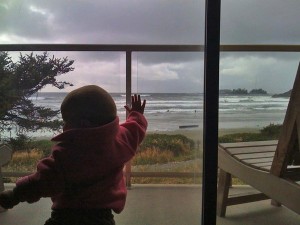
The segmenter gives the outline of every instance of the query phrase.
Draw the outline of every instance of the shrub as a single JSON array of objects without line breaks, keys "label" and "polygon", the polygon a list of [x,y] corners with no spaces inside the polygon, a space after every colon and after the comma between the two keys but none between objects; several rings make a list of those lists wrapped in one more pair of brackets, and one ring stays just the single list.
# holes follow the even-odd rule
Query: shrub
[{"label": "shrub", "polygon": [[153,149],[145,149],[142,151],[137,152],[137,153],[133,160],[133,165],[145,165],[149,164],[166,163],[172,161],[173,161],[174,156],[173,152],[172,152],[168,150],[164,151],[160,151],[160,150],[155,148]]},{"label": "shrub", "polygon": [[282,125],[280,124],[272,124],[271,122],[271,124],[267,126],[260,130],[261,134],[268,136],[274,137],[278,138],[280,133],[280,131],[282,127]]},{"label": "shrub", "polygon": [[43,156],[47,156],[50,155],[51,151],[51,148],[53,144],[50,140],[33,140],[29,137],[23,134],[19,134],[16,138],[10,138],[10,139],[6,141],[8,145],[10,145],[14,152],[17,151],[30,151],[34,149],[36,149],[40,150],[43,154]]},{"label": "shrub", "polygon": [[195,144],[193,140],[186,137],[186,136],[179,134],[174,135],[162,134],[148,134],[145,138],[143,142],[140,147],[140,150],[143,151],[150,148],[151,149],[155,149],[159,151],[169,151],[173,152],[174,156],[178,156],[178,155],[187,153],[191,151],[194,148]]},{"label": "shrub", "polygon": [[36,140],[31,143],[31,147],[34,149],[39,149],[42,153],[43,151],[43,156],[45,157],[50,155],[52,146],[53,146],[53,142],[52,142],[49,140]]},{"label": "shrub", "polygon": [[224,135],[220,137],[219,138],[219,142],[222,143],[242,142],[257,141],[266,140],[266,137],[261,135],[260,133],[233,133],[235,134],[230,134]]},{"label": "shrub", "polygon": [[7,141],[9,145],[10,145],[13,150],[13,151],[17,151],[28,150],[31,148],[31,141],[32,141],[29,137],[24,134],[20,134],[15,138],[11,138]]},{"label": "shrub", "polygon": [[218,138],[220,143],[241,142],[258,141],[268,140],[271,140],[278,139],[282,125],[276,124],[278,125],[272,124],[269,125],[265,127],[260,130],[260,133],[237,133],[224,135]]},{"label": "shrub", "polygon": [[37,149],[34,149],[30,151],[17,151],[13,153],[12,159],[9,163],[9,164],[4,167],[5,171],[21,171],[30,172],[34,171],[37,163],[43,156],[43,153]]}]

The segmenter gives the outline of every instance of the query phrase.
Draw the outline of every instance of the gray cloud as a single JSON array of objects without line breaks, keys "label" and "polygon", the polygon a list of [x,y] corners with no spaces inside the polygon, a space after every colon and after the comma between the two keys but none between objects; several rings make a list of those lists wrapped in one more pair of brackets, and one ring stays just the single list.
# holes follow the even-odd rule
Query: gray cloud
[{"label": "gray cloud", "polygon": [[299,1],[293,0],[288,0],[284,1],[278,0],[266,0],[262,1],[258,0],[245,0],[241,1],[228,0],[222,1],[221,26],[221,43],[228,44],[228,43],[235,44],[299,44],[300,36],[299,22],[300,17],[299,13],[300,9],[300,5]]},{"label": "gray cloud", "polygon": [[[72,1],[69,0],[61,1],[56,0],[50,1],[43,0],[36,1],[29,0],[24,2],[18,1],[14,4],[7,3],[6,16],[7,20],[11,21],[4,30],[16,35],[20,35],[20,30],[37,31],[31,33],[35,39],[37,32],[45,35],[39,37],[44,39],[51,30],[52,34],[48,36],[50,40],[55,42],[59,41],[75,43],[128,44],[195,44],[203,42],[202,32],[203,28],[204,14],[201,2],[194,0],[188,2],[179,0],[170,2],[157,0],[151,1]],[[9,30],[13,26],[16,30]]]},{"label": "gray cloud", "polygon": [[[81,43],[114,44],[204,44],[204,0],[170,0],[133,0],[123,1],[119,0],[103,1],[81,0],[41,0],[37,1],[29,0],[3,0],[0,4],[0,43]],[[299,20],[300,3],[296,0],[245,0],[241,1],[228,0],[222,1],[221,26],[221,44],[299,44],[300,37]],[[134,52],[133,57],[133,88],[143,90],[147,92],[201,92],[203,88],[203,53]],[[270,92],[281,92],[289,89],[293,81],[300,57],[300,53],[230,53],[221,53],[220,76],[220,88],[263,88]],[[125,55],[121,52],[50,52],[58,57],[67,56],[75,61],[75,71],[61,78],[74,82],[75,87],[89,83],[96,83],[112,91],[123,91],[125,84]]]},{"label": "gray cloud", "polygon": [[280,93],[291,89],[294,81],[300,58],[300,53],[275,53],[271,54],[267,53],[225,53],[221,54],[220,69],[220,89],[245,88],[249,90],[256,88],[262,88],[266,90],[270,93]]}]

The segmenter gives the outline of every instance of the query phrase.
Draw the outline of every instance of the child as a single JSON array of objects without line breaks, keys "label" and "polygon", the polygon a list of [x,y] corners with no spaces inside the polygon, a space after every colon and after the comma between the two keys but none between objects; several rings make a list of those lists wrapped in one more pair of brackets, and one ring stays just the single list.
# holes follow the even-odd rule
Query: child
[{"label": "child", "polygon": [[133,157],[138,146],[144,138],[147,126],[147,121],[143,115],[146,101],[142,103],[139,95],[132,96],[132,106],[124,106],[129,113],[126,122],[120,125],[115,103],[110,95],[100,87],[93,85],[89,85],[75,90],[69,93],[62,102],[61,111],[64,123],[63,132],[52,139],[52,141],[58,142],[53,148],[50,156],[41,160],[37,166],[37,171],[33,174],[19,179],[16,183],[16,187],[12,190],[5,191],[0,194],[0,205],[5,208],[12,208],[20,202],[34,203],[42,197],[51,197],[53,203],[52,208],[51,218],[46,221],[45,225],[66,225],[71,224],[90,225],[88,224],[109,225],[115,224],[112,212],[119,213],[123,210],[127,194],[123,174],[123,165]]}]

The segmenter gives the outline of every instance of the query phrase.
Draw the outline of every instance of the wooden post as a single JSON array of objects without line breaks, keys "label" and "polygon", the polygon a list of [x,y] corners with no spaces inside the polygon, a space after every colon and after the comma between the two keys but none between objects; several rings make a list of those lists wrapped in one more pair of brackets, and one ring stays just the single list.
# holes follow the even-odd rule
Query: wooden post
[{"label": "wooden post", "polygon": [[[270,172],[274,175],[280,177],[284,176],[284,172],[285,172],[291,156],[292,156],[294,149],[295,145],[298,141],[299,133],[300,131],[297,129],[299,125],[300,101],[300,62],[299,64],[292,91],[291,93],[289,102],[284,121],[282,129],[278,140],[278,144],[276,150],[273,160]],[[280,206],[280,203],[272,200],[272,205],[276,206]]]},{"label": "wooden post", "polygon": [[298,115],[300,112],[300,91],[299,93],[300,87],[300,62],[298,68],[298,69],[291,94],[283,125],[278,141],[278,143],[274,159],[272,165],[271,169],[271,173],[277,176],[281,176],[285,169],[286,169],[288,158],[298,138],[298,134],[297,123],[299,123],[297,120]]},{"label": "wooden post", "polygon": [[217,215],[221,217],[225,217],[227,204],[228,197],[229,191],[229,186],[230,188],[232,178],[230,173],[225,172],[224,170],[220,169],[218,186],[217,197]]}]

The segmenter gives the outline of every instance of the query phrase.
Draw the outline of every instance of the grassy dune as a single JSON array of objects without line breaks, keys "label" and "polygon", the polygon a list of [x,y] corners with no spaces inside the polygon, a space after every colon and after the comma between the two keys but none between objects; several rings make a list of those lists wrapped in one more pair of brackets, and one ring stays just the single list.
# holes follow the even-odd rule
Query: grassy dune
[{"label": "grassy dune", "polygon": [[[185,129],[175,131],[155,133],[148,133],[146,138],[140,147],[135,157],[132,162],[132,171],[147,172],[202,172],[203,132],[199,129]],[[24,145],[27,149],[20,148],[14,152],[11,162],[3,168],[3,171],[24,172],[31,172],[35,171],[36,163],[42,158],[50,154],[51,146],[54,144],[48,140],[34,140]],[[220,130],[219,142],[233,142],[242,141],[265,140],[275,139],[278,138],[280,126],[271,124],[262,130],[252,129],[234,129]],[[201,183],[201,177],[195,177],[193,178],[134,178],[132,183]],[[234,183],[241,183],[237,180],[234,180]]]}]

